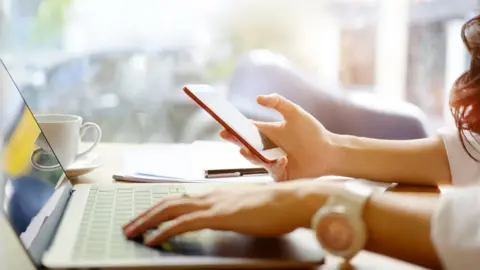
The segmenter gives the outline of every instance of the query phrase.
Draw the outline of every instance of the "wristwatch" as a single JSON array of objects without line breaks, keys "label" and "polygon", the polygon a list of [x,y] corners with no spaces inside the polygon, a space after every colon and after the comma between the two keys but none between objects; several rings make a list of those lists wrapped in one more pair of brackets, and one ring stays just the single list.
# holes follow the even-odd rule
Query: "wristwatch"
[{"label": "wristwatch", "polygon": [[365,245],[367,238],[367,232],[363,217],[363,212],[365,204],[373,191],[373,188],[360,183],[350,182],[346,182],[344,188],[340,189],[336,194],[331,194],[327,201],[314,215],[312,219],[312,227],[320,244],[325,251],[334,255],[342,257],[348,260],[354,257]]}]

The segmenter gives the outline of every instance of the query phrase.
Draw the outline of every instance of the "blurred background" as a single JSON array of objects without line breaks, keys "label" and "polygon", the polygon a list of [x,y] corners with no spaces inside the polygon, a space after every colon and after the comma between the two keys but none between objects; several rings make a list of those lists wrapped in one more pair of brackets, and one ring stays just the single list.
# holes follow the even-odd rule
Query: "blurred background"
[{"label": "blurred background", "polygon": [[207,83],[212,85],[252,119],[275,120],[280,116],[255,104],[255,95],[277,92],[297,102],[334,132],[379,138],[408,139],[428,136],[438,128],[452,123],[448,107],[448,96],[452,83],[468,66],[468,55],[459,36],[462,24],[477,13],[480,2],[474,0],[226,0],[0,0],[0,56],[5,62],[34,113],[64,113],[77,114],[102,126],[104,142],[189,142],[200,139],[217,139],[218,125],[183,94],[182,86],[187,83]]}]

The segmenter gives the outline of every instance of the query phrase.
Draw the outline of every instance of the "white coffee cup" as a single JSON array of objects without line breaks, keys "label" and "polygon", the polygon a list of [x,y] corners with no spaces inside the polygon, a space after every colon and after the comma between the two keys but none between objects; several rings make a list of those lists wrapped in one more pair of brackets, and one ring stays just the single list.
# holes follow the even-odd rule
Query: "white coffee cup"
[{"label": "white coffee cup", "polygon": [[[46,171],[50,171],[58,169],[61,165],[64,169],[68,169],[71,164],[76,160],[84,156],[93,150],[101,140],[102,133],[100,128],[97,124],[89,122],[83,124],[83,118],[75,115],[57,114],[44,114],[40,115],[34,115],[42,131],[35,143],[39,148],[33,151],[31,155],[31,162],[33,167],[39,170]],[[96,129],[96,138],[91,146],[85,151],[79,153],[80,142],[88,129]],[[37,162],[37,156],[41,154],[51,154],[52,148],[60,164],[50,165],[42,165]],[[48,142],[44,139],[47,138]]]}]

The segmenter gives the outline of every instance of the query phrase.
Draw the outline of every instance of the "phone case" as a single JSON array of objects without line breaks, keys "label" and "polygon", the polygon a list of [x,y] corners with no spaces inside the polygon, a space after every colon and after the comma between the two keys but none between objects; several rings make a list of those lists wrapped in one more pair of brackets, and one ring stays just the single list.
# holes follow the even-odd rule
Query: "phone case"
[{"label": "phone case", "polygon": [[250,152],[251,152],[263,162],[266,163],[272,163],[276,161],[274,160],[270,160],[266,158],[245,140],[234,130],[225,122],[218,116],[207,106],[198,98],[196,96],[192,91],[188,89],[188,86],[185,86],[183,89],[186,94],[203,109],[208,113],[219,123],[229,132],[237,138],[244,146],[248,148]]}]

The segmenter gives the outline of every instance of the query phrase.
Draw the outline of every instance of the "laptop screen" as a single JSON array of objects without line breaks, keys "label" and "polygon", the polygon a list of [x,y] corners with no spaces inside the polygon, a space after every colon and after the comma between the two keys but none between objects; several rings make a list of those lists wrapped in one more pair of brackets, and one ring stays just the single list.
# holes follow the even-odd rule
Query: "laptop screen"
[{"label": "laptop screen", "polygon": [[[54,192],[57,185],[64,175],[61,167],[47,171],[38,170],[32,166],[31,159],[32,152],[39,147],[35,144],[38,136],[43,136],[37,123],[10,75],[0,60],[0,85],[2,93],[0,103],[1,124],[0,128],[0,138],[3,138],[2,159],[2,174],[3,182],[0,196],[1,208],[13,229],[28,249],[32,236],[25,232],[30,225],[29,232],[35,220],[34,217],[38,215]],[[59,164],[53,154],[45,154],[35,155],[36,164],[47,165]]]}]

